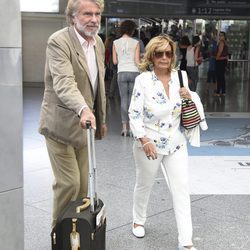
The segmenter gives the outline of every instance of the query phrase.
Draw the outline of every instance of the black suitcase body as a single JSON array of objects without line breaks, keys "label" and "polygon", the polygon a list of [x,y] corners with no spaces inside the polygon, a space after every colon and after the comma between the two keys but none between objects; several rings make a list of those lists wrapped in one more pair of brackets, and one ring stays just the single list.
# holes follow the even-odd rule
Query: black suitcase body
[{"label": "black suitcase body", "polygon": [[96,182],[95,177],[96,173],[95,160],[94,135],[93,130],[89,124],[87,127],[88,150],[89,160],[89,174],[90,198],[85,198],[70,202],[57,219],[57,222],[51,233],[51,238],[52,250],[77,250],[81,249],[92,250],[105,250],[106,226],[106,217],[105,206],[102,200],[97,198],[96,189]]},{"label": "black suitcase body", "polygon": [[[76,213],[76,208],[84,203],[82,200],[77,200],[70,203],[65,209],[61,216],[57,219],[57,223],[51,234],[52,246],[52,250],[75,250],[82,249],[101,250],[105,250],[105,242],[106,224],[106,220],[103,221],[99,227],[96,227],[96,217],[99,212],[103,206],[103,202],[99,198],[99,205],[95,211],[91,212],[89,207],[80,213]],[[76,225],[76,230],[80,235],[80,248],[72,248],[71,243],[71,235],[73,228],[73,219],[77,219],[75,223]]]}]

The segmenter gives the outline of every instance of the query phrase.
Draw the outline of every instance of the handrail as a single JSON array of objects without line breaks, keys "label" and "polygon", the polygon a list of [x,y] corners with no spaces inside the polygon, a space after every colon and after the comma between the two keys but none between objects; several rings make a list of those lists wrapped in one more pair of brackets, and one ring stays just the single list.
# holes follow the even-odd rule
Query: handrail
[{"label": "handrail", "polygon": [[250,62],[250,59],[229,59],[228,62]]}]

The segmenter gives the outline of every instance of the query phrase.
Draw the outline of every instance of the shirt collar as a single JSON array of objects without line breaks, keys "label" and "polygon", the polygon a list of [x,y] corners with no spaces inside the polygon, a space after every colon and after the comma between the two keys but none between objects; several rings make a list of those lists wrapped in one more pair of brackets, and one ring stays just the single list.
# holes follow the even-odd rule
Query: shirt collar
[{"label": "shirt collar", "polygon": [[92,38],[89,42],[80,35],[78,31],[77,31],[75,27],[74,28],[75,32],[78,39],[81,45],[81,46],[88,47],[88,45],[94,46],[96,45],[96,41],[94,37],[92,37]]},{"label": "shirt collar", "polygon": [[[159,80],[157,76],[154,71],[153,69],[152,71],[152,80],[154,81],[158,81]],[[172,75],[173,72],[173,70],[170,74],[169,86],[170,85],[173,83],[172,79],[173,77],[173,73]]]},{"label": "shirt collar", "polygon": [[157,81],[158,79],[153,69],[152,74],[152,79],[153,81]]}]

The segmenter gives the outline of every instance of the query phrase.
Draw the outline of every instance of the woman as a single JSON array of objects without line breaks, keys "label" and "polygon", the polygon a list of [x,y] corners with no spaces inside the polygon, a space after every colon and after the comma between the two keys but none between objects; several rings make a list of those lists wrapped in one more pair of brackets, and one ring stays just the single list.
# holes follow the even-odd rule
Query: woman
[{"label": "woman", "polygon": [[201,62],[202,59],[200,55],[200,40],[199,36],[194,36],[193,38],[192,45],[188,46],[187,49],[186,55],[187,65],[186,69],[190,82],[190,90],[192,91],[196,91],[198,80],[198,62]]},{"label": "woman", "polygon": [[135,31],[136,27],[135,23],[131,20],[127,20],[122,22],[120,28],[120,32],[122,37],[114,41],[113,46],[113,62],[115,65],[118,64],[118,76],[117,80],[121,99],[121,113],[122,127],[121,136],[127,136],[131,135],[129,128],[128,108],[130,102],[136,76],[139,74],[138,66],[140,59],[140,46],[139,41],[133,38],[132,37]]},{"label": "woman", "polygon": [[[188,157],[185,137],[180,128],[181,98],[189,98],[196,99],[197,105],[201,104],[197,94],[188,90],[188,80],[185,71],[183,71],[184,85],[185,87],[180,89],[178,76],[178,72],[174,69],[176,61],[175,56],[175,43],[167,36],[157,36],[148,43],[140,68],[143,72],[136,79],[129,110],[130,124],[135,140],[133,149],[136,168],[136,183],[134,191],[133,218],[132,232],[137,237],[144,237],[145,233],[144,225],[146,221],[146,212],[150,193],[158,170],[161,163],[168,176],[169,187],[172,193],[173,201],[179,235],[179,249],[190,249],[195,250],[192,241],[192,230],[191,213],[188,180]],[[199,130],[199,126],[191,130],[191,134],[195,134],[195,130]],[[202,111],[200,115],[203,120],[205,115]],[[207,122],[203,121],[204,130]]]},{"label": "woman", "polygon": [[219,34],[219,40],[217,48],[218,48],[216,56],[216,71],[217,85],[216,96],[220,96],[220,95],[224,96],[226,92],[225,73],[228,57],[228,47],[226,43],[226,33],[221,31]]}]

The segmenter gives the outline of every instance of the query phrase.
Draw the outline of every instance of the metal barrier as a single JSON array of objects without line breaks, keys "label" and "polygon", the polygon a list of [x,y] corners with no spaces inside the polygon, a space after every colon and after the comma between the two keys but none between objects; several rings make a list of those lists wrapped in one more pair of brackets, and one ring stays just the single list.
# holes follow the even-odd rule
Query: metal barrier
[{"label": "metal barrier", "polygon": [[228,62],[250,62],[250,60],[248,59],[229,59]]},{"label": "metal barrier", "polygon": [[242,74],[242,78],[243,80],[245,76],[248,80],[250,77],[250,64],[249,66],[250,60],[248,59],[229,59],[228,62],[228,68],[231,72],[231,69],[233,72],[235,68],[240,69],[241,69]]}]

